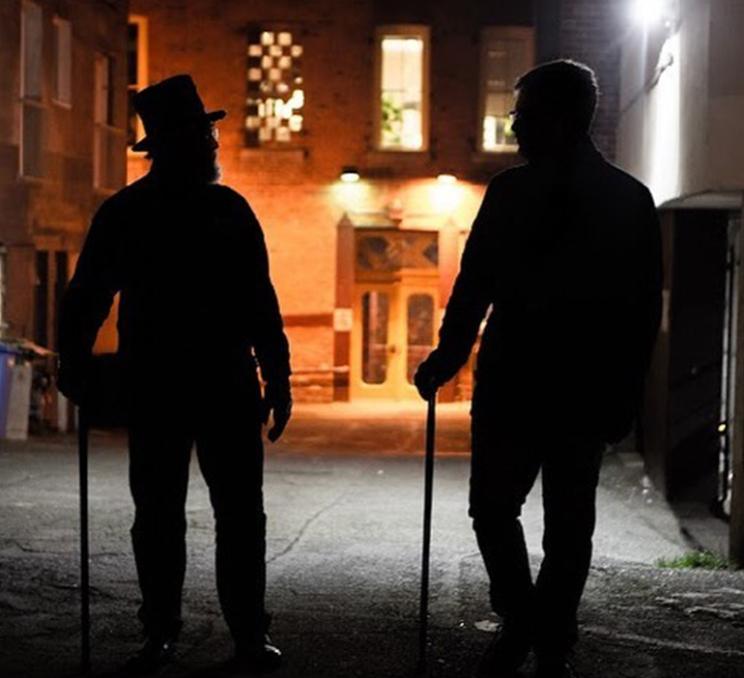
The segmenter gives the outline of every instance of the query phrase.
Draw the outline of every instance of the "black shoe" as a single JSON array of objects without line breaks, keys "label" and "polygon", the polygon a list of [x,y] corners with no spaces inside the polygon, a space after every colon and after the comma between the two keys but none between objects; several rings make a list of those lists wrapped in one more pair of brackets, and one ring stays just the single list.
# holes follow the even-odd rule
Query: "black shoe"
[{"label": "black shoe", "polygon": [[151,675],[155,674],[171,662],[175,653],[175,647],[173,639],[164,640],[149,638],[138,652],[133,657],[128,660],[123,669],[124,675],[135,676]]},{"label": "black shoe", "polygon": [[237,644],[234,658],[229,661],[226,668],[234,674],[247,675],[259,675],[276,671],[282,664],[282,653],[272,642],[268,634],[263,634],[254,641]]},{"label": "black shoe", "polygon": [[531,646],[531,642],[527,633],[520,631],[512,630],[508,627],[503,627],[487,648],[477,665],[475,673],[475,678],[513,678],[526,659]]},{"label": "black shoe", "polygon": [[578,678],[578,674],[569,662],[564,656],[549,656],[547,657],[538,655],[537,660],[537,669],[535,674],[535,678]]}]

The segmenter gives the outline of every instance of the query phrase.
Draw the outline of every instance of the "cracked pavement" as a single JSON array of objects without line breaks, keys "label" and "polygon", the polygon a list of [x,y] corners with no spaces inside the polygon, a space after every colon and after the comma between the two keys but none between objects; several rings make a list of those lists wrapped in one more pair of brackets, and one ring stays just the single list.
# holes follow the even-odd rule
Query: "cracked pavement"
[{"label": "cracked pavement", "polygon": [[[423,460],[420,453],[422,418],[399,413],[393,422],[362,416],[349,421],[317,409],[300,412],[282,443],[267,447],[265,490],[268,517],[268,602],[274,617],[272,634],[288,659],[277,677],[411,676],[416,663]],[[582,638],[574,661],[585,678],[744,678],[744,573],[666,570],[653,566],[657,558],[677,556],[689,549],[676,518],[664,501],[645,486],[634,457],[612,452],[606,455],[599,492],[595,558],[581,612]],[[79,650],[78,605],[77,461],[73,438],[63,437],[0,445],[0,676],[38,677],[75,675]],[[468,459],[464,454],[442,453],[435,471],[430,613],[430,675],[456,678],[469,676],[496,623],[487,606],[485,575],[466,514]],[[128,533],[132,512],[126,481],[127,458],[121,437],[98,433],[93,438],[90,471],[91,566],[94,676],[113,672],[140,643],[135,615],[138,593]],[[164,674],[175,676],[216,675],[215,663],[229,656],[230,642],[214,592],[212,518],[205,486],[194,463],[187,510],[189,564],[184,595],[185,626],[176,663]],[[443,415],[440,449],[457,453],[467,448],[467,418],[458,410]],[[523,517],[533,564],[539,564],[541,514],[539,482],[526,504]]]}]

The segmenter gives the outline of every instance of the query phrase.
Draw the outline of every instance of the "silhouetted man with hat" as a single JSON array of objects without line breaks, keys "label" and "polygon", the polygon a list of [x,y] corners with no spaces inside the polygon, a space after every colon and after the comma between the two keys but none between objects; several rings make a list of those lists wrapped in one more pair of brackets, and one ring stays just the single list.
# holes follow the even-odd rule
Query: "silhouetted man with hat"
[{"label": "silhouetted man with hat", "polygon": [[[596,489],[604,443],[621,440],[632,426],[660,319],[661,275],[659,226],[651,195],[643,185],[605,160],[588,138],[598,94],[594,72],[579,63],[561,60],[539,66],[518,79],[513,130],[527,164],[500,173],[490,182],[465,247],[458,276],[441,326],[439,345],[420,366],[414,380],[422,396],[429,397],[466,362],[483,321],[487,317],[478,356],[472,407],[472,449],[470,515],[490,581],[491,604],[504,624],[478,665],[479,677],[513,677],[532,647],[536,651],[538,678],[554,678],[574,675],[566,657],[577,637],[577,610],[590,566]],[[521,507],[541,470],[544,512],[543,559],[537,579],[532,580],[520,517]]]},{"label": "silhouetted man with hat", "polygon": [[[132,149],[147,152],[153,163],[148,174],[104,202],[95,215],[63,303],[60,325],[60,389],[79,405],[92,405],[98,394],[91,392],[91,353],[97,331],[109,312],[115,293],[120,292],[118,353],[128,417],[131,491],[136,509],[132,538],[142,599],[139,616],[144,626],[145,646],[126,666],[129,673],[154,673],[171,658],[181,627],[181,595],[185,569],[185,507],[191,449],[195,443],[198,461],[209,489],[216,525],[216,577],[220,604],[237,648],[232,668],[249,672],[270,670],[279,666],[281,654],[268,638],[268,616],[265,610],[265,518],[262,493],[263,452],[260,426],[273,413],[272,442],[281,435],[291,411],[289,350],[269,269],[262,229],[248,204],[238,193],[218,183],[216,122],[226,116],[224,111],[206,112],[190,76],[180,74],[138,92],[133,102],[147,133]],[[257,371],[258,364],[266,386],[262,397]]]}]

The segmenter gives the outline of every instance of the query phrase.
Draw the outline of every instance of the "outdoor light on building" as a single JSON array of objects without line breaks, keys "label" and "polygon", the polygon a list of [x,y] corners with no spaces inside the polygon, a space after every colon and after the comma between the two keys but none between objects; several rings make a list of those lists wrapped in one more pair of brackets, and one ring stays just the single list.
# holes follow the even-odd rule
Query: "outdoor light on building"
[{"label": "outdoor light on building", "polygon": [[341,181],[345,183],[354,183],[359,181],[360,177],[358,170],[355,166],[343,166],[340,176]]},{"label": "outdoor light on building", "polygon": [[669,9],[669,0],[634,0],[631,7],[631,14],[635,22],[646,27],[650,27],[660,24],[665,18]]},{"label": "outdoor light on building", "polygon": [[442,213],[451,213],[458,207],[461,197],[461,190],[458,184],[456,176],[451,173],[440,173],[436,179],[436,183],[431,186],[430,198],[433,206],[436,211]]}]

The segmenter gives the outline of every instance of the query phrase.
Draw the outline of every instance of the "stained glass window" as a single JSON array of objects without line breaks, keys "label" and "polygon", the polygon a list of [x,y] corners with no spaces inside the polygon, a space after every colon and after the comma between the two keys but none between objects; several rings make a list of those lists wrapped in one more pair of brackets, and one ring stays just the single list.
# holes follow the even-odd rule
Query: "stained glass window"
[{"label": "stained glass window", "polygon": [[246,141],[247,146],[259,146],[269,144],[284,144],[294,141],[303,130],[305,97],[302,70],[303,46],[297,42],[295,34],[289,31],[254,30],[249,31],[247,54],[247,90],[245,123]]}]

